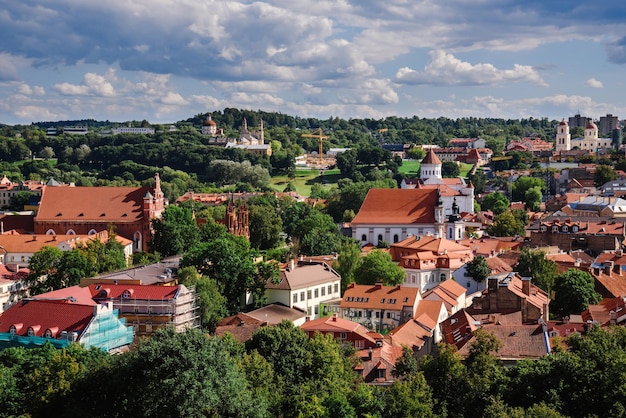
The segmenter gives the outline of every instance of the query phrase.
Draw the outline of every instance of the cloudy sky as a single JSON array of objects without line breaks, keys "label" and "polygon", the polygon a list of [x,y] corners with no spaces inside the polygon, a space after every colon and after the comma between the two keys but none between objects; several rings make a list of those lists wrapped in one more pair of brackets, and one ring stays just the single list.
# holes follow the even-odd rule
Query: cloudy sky
[{"label": "cloudy sky", "polygon": [[577,0],[269,0],[265,1],[195,0],[0,0],[0,123],[10,124],[87,118],[116,121],[147,120],[153,123],[175,122],[197,114],[231,107],[280,112],[305,117],[380,118],[388,116],[541,118],[561,119],[578,113],[595,118],[610,113],[626,119],[626,2],[622,0],[581,1]]}]

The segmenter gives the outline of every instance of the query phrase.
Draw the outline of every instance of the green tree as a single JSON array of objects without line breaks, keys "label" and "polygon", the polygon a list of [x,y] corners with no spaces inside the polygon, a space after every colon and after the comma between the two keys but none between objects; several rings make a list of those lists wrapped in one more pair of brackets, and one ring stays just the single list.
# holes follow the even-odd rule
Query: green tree
[{"label": "green tree", "polygon": [[558,272],[558,266],[554,261],[547,259],[545,251],[539,250],[533,250],[527,247],[522,250],[517,263],[514,267],[514,270],[524,277],[532,277],[533,283],[550,295],[552,291]]},{"label": "green tree", "polygon": [[396,380],[383,394],[384,404],[384,412],[381,416],[390,418],[401,417],[434,417],[433,410],[432,392],[422,373],[418,372],[408,376],[405,380]]},{"label": "green tree", "polygon": [[594,175],[594,183],[597,188],[609,181],[615,180],[617,178],[617,174],[612,166],[606,165],[597,165]]},{"label": "green tree", "polygon": [[530,188],[538,187],[542,193],[546,188],[546,184],[542,178],[522,176],[513,182],[512,187],[512,197],[513,201],[524,201],[527,192]]},{"label": "green tree", "polygon": [[466,272],[477,282],[481,282],[485,281],[490,274],[491,270],[488,265],[485,257],[479,255],[474,257],[472,261],[468,262],[466,265]]},{"label": "green tree", "polygon": [[361,246],[356,240],[344,240],[339,249],[337,259],[333,261],[332,267],[337,271],[341,277],[342,293],[349,284],[355,281],[355,273],[361,261]]},{"label": "green tree", "polygon": [[396,378],[406,377],[415,374],[419,369],[419,365],[415,354],[411,348],[404,346],[402,350],[402,356],[397,359],[394,369],[392,371],[392,376]]},{"label": "green tree", "polygon": [[493,224],[487,227],[488,235],[502,237],[507,236],[520,236],[524,234],[524,224],[509,211],[505,211],[496,216],[495,216]]},{"label": "green tree", "polygon": [[410,159],[418,160],[419,161],[423,160],[426,154],[425,150],[422,148],[414,146],[411,146],[407,151],[407,157]]},{"label": "green tree", "polygon": [[264,250],[275,247],[280,241],[280,234],[282,231],[282,220],[273,207],[266,205],[250,205],[249,212],[249,219],[250,241],[252,247],[257,249]]},{"label": "green tree", "polygon": [[551,303],[552,312],[558,313],[559,315],[564,316],[571,314],[578,314],[587,309],[589,304],[595,304],[599,302],[602,296],[595,291],[595,280],[589,273],[576,269],[570,269],[558,276],[554,284],[554,297]]},{"label": "green tree", "polygon": [[179,270],[178,275],[180,283],[188,287],[194,287],[197,300],[199,317],[202,328],[210,332],[214,332],[218,322],[228,314],[226,303],[226,298],[220,293],[219,288],[216,282],[210,278],[201,276],[194,267],[184,267]]},{"label": "green tree", "polygon": [[[140,417],[169,416],[174,417],[235,416],[258,417],[268,416],[267,400],[261,398],[253,399],[245,375],[240,366],[240,359],[232,354],[231,343],[225,339],[217,337],[207,338],[203,332],[191,329],[178,333],[171,328],[160,330],[150,338],[141,341],[136,351],[130,352],[116,358],[111,366],[94,371],[92,379],[83,383],[73,394],[72,399],[65,399],[65,406],[58,405],[57,414],[67,416],[133,416]],[[98,384],[100,390],[94,391],[93,384]],[[168,392],[168,396],[161,395]]]},{"label": "green tree", "polygon": [[199,235],[199,230],[191,210],[190,209],[174,205],[169,205],[163,212],[161,219],[153,219],[152,224],[154,232],[152,237],[151,244],[152,250],[158,252],[164,257],[175,255],[183,253],[197,242]]},{"label": "green tree", "polygon": [[31,197],[35,195],[32,192],[22,191],[11,196],[8,207],[9,210],[19,211],[23,211],[25,206],[29,204]]},{"label": "green tree", "polygon": [[468,178],[474,186],[474,191],[475,195],[483,193],[487,180],[486,176],[483,169],[479,167],[474,174],[468,174]]},{"label": "green tree", "polygon": [[528,189],[525,194],[525,208],[532,211],[536,212],[540,210],[540,208],[542,197],[542,192],[540,188],[535,186]]},{"label": "green tree", "polygon": [[460,170],[459,166],[456,162],[450,161],[444,161],[442,164],[442,177],[452,178],[457,177],[460,175]]},{"label": "green tree", "polygon": [[481,209],[485,210],[489,210],[493,211],[496,216],[508,210],[510,203],[506,196],[497,190],[496,192],[492,193],[486,195],[481,202]]},{"label": "green tree", "polygon": [[435,401],[435,412],[440,416],[463,416],[467,397],[460,389],[464,387],[465,383],[465,368],[455,346],[444,344],[438,344],[437,356],[426,355],[420,361],[420,371],[422,371],[427,382],[433,391],[433,397]]},{"label": "green tree", "polygon": [[225,234],[211,241],[198,243],[187,252],[181,261],[181,267],[194,266],[199,273],[216,281],[221,292],[227,300],[228,311],[234,313],[239,312],[244,306],[244,297],[247,291],[251,292],[256,302],[260,303],[265,298],[265,283],[278,275],[278,269],[275,263],[267,264],[255,264],[254,259],[256,254],[251,250],[248,241],[242,237]]},{"label": "green tree", "polygon": [[354,272],[354,276],[358,284],[367,284],[371,285],[380,282],[386,285],[395,285],[404,282],[405,274],[404,270],[397,263],[392,260],[391,255],[387,252],[379,250],[373,250],[362,258],[361,262]]}]

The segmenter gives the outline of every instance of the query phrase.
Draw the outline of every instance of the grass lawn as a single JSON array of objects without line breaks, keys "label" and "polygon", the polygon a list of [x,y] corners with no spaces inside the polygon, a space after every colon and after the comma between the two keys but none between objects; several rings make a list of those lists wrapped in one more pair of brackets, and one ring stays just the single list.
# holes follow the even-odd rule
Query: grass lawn
[{"label": "grass lawn", "polygon": [[296,176],[292,181],[286,176],[278,176],[272,177],[271,182],[273,188],[277,191],[283,191],[289,182],[293,182],[298,193],[303,196],[310,196],[311,186],[316,183],[321,183],[324,188],[330,189],[335,188],[338,180],[342,177],[338,169],[326,170],[322,171],[313,169],[296,169]]},{"label": "grass lawn", "polygon": [[466,178],[469,172],[473,166],[473,164],[461,163],[460,164],[460,177]]},{"label": "grass lawn", "polygon": [[420,166],[420,161],[414,160],[403,160],[402,166],[398,168],[400,173],[405,176],[410,177],[415,177],[418,175]]}]

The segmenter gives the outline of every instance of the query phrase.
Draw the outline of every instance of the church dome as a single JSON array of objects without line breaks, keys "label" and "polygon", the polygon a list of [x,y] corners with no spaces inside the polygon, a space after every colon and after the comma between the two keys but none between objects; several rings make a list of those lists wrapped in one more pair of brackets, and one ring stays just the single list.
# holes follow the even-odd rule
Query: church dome
[{"label": "church dome", "polygon": [[563,126],[567,126],[569,124],[564,120],[566,119],[562,119],[562,120],[559,125]]},{"label": "church dome", "polygon": [[216,123],[213,121],[212,120],[210,115],[208,115],[206,119],[202,122],[203,126],[216,126]]},{"label": "church dome", "polygon": [[587,124],[586,129],[598,129],[596,124],[592,121],[591,121]]},{"label": "church dome", "polygon": [[441,165],[442,163],[438,156],[434,153],[433,149],[431,148],[428,152],[424,158],[421,163],[424,164],[434,164]]}]

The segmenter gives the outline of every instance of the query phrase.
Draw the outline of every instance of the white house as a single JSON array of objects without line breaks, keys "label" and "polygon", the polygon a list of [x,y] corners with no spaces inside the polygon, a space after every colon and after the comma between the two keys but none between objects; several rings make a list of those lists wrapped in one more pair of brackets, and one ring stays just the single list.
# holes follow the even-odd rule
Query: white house
[{"label": "white house", "polygon": [[266,293],[269,303],[280,303],[286,306],[306,311],[310,319],[320,318],[320,304],[341,297],[341,276],[326,263],[311,261],[299,261],[291,260],[287,266],[280,271],[280,280],[277,284],[270,280],[266,284]]}]

